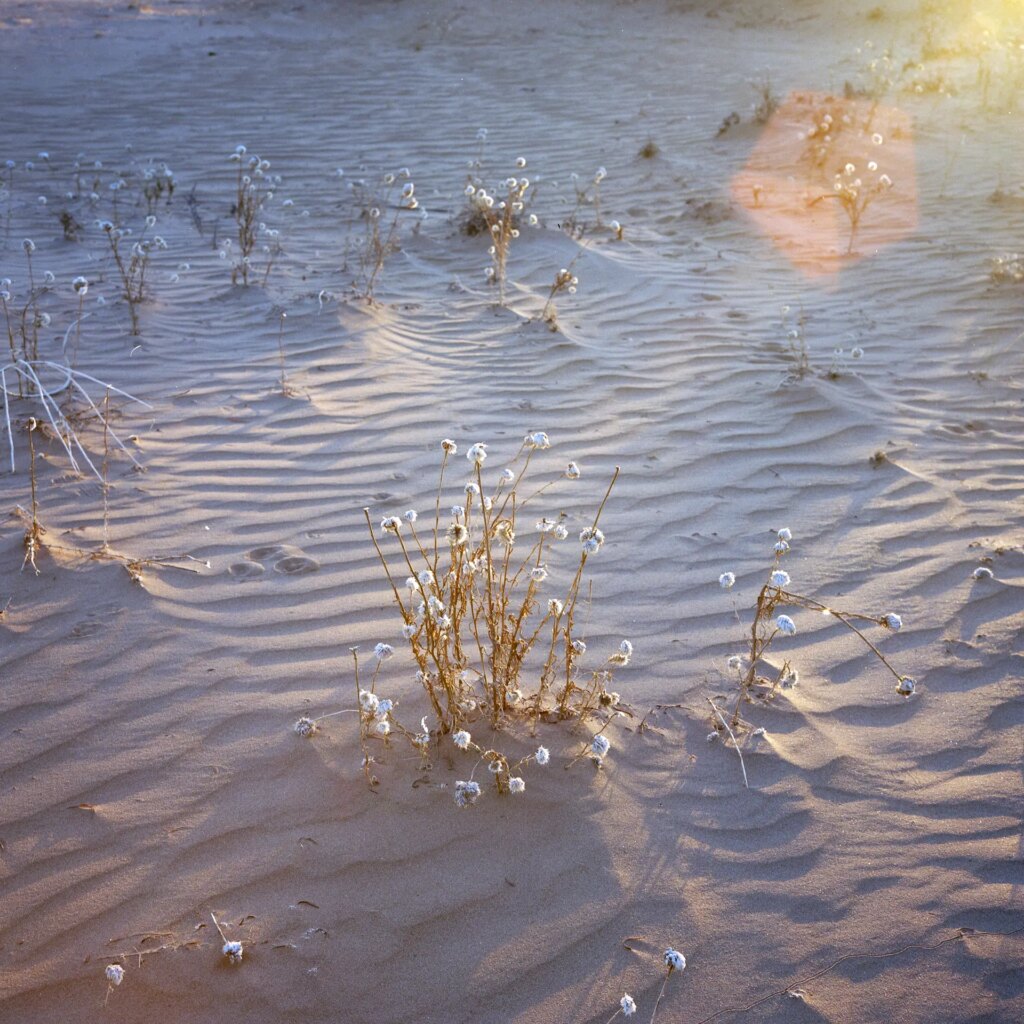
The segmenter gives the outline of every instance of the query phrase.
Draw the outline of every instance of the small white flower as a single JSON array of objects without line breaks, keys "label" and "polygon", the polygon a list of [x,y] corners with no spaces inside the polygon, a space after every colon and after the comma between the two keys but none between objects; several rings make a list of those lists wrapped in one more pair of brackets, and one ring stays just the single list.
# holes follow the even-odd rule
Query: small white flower
[{"label": "small white flower", "polygon": [[403,515],[403,519],[407,522],[411,524],[416,522],[418,518],[418,513],[414,510],[409,509]]},{"label": "small white flower", "polygon": [[467,750],[471,742],[471,736],[469,732],[465,730],[461,730],[453,734],[452,740],[456,747],[461,750]]},{"label": "small white flower", "polygon": [[599,759],[603,758],[609,752],[611,744],[609,740],[603,735],[596,735],[593,739],[591,745],[591,749],[594,755]]},{"label": "small white flower", "polygon": [[976,580],[990,579],[994,578],[993,570],[985,566],[979,566],[973,570],[972,577]]},{"label": "small white flower", "polygon": [[736,578],[734,573],[730,572],[725,572],[719,576],[718,581],[720,586],[724,589],[730,589],[736,584]]},{"label": "small white flower", "polygon": [[507,468],[502,471],[500,478],[501,480],[506,483],[512,482],[515,478],[515,473],[509,468]]},{"label": "small white flower", "polygon": [[864,351],[862,347],[856,346],[851,351],[851,357],[856,360],[861,359],[864,355]]},{"label": "small white flower", "polygon": [[743,662],[742,656],[738,655],[731,655],[727,662],[728,667],[733,670],[738,670],[742,668]]},{"label": "small white flower", "polygon": [[596,527],[589,527],[580,532],[580,541],[584,551],[589,554],[593,554],[599,551],[605,540],[605,537],[602,531]]},{"label": "small white flower", "polygon": [[455,788],[455,802],[459,807],[463,807],[474,804],[481,792],[479,783],[472,781],[457,781]]},{"label": "small white flower", "polygon": [[550,758],[550,753],[546,747],[541,746],[536,750],[535,759],[538,765],[543,766],[548,765]]},{"label": "small white flower", "polygon": [[624,1017],[632,1016],[636,1011],[637,1008],[634,999],[627,993],[625,993],[620,1001],[620,1008]]},{"label": "small white flower", "polygon": [[445,439],[441,441],[441,447],[445,454],[452,455],[457,454],[457,443],[450,439]]},{"label": "small white flower", "polygon": [[530,579],[536,583],[541,583],[548,577],[548,571],[545,564],[535,567],[530,570]]},{"label": "small white flower", "polygon": [[622,640],[619,646],[619,652],[627,658],[632,656],[634,649],[632,643],[628,640]]},{"label": "small white flower", "polygon": [[538,432],[527,435],[524,440],[525,445],[534,449],[546,449],[550,447],[550,442],[546,433],[542,432]]},{"label": "small white flower", "polygon": [[360,690],[358,699],[359,699],[360,708],[365,712],[370,713],[375,713],[379,705],[379,701],[375,694],[366,690]]},{"label": "small white flower", "polygon": [[430,570],[421,570],[417,576],[418,582],[425,587],[428,586],[434,585],[435,579],[433,572]]},{"label": "small white flower", "polygon": [[380,662],[393,656],[394,650],[391,645],[382,642],[377,644],[374,649],[374,655]]},{"label": "small white flower", "polygon": [[418,631],[418,626],[414,623],[408,623],[402,626],[402,631],[403,637],[408,640],[412,639]]},{"label": "small white flower", "polygon": [[382,519],[380,526],[383,533],[391,532],[397,535],[401,527],[401,521],[398,517],[393,516]]},{"label": "small white flower", "polygon": [[573,462],[569,462],[564,475],[569,479],[573,480],[581,478],[581,471],[577,463]]},{"label": "small white flower", "polygon": [[525,781],[520,777],[510,777],[509,782],[509,791],[513,794],[520,794],[524,792],[526,787]]},{"label": "small white flower", "polygon": [[556,619],[561,616],[563,609],[563,603],[557,599],[550,599],[548,602],[548,608],[549,614],[556,618]]},{"label": "small white flower", "polygon": [[243,958],[243,947],[241,942],[234,940],[230,940],[225,942],[222,948],[222,954],[228,961],[231,965],[237,965],[241,963]]},{"label": "small white flower", "polygon": [[779,554],[787,552],[790,550],[790,546],[788,542],[784,540],[779,540],[774,546],[774,551]]},{"label": "small white flower", "polygon": [[796,626],[792,618],[786,615],[779,615],[776,619],[776,626],[779,631],[788,636],[792,636],[796,634]]},{"label": "small white flower", "polygon": [[576,639],[571,642],[571,649],[577,656],[581,656],[585,654],[587,649],[586,643],[580,639]]},{"label": "small white flower", "polygon": [[386,736],[390,733],[391,729],[389,722],[385,719],[381,719],[376,722],[375,731],[382,736]]},{"label": "small white flower", "polygon": [[467,452],[467,459],[478,466],[483,464],[487,456],[486,449],[486,445],[482,443],[476,443],[471,446]]},{"label": "small white flower", "polygon": [[105,969],[105,976],[109,983],[114,986],[119,986],[123,981],[125,973],[124,968],[118,964],[108,964]]},{"label": "small white flower", "polygon": [[480,493],[480,488],[475,482],[470,482],[465,485],[464,490],[467,495],[478,496]]},{"label": "small white flower", "polygon": [[787,528],[783,528],[778,531],[778,538],[782,541],[788,542],[792,540],[792,535],[791,531]]},{"label": "small white flower", "polygon": [[378,701],[378,706],[376,710],[376,714],[378,718],[384,717],[392,711],[394,707],[394,702],[390,699],[385,698]]},{"label": "small white flower", "polygon": [[783,570],[776,570],[771,573],[770,581],[773,587],[782,588],[788,586],[791,582],[789,574]]},{"label": "small white flower", "polygon": [[884,623],[887,628],[893,631],[899,631],[902,627],[902,619],[898,614],[892,613],[888,613],[883,618]]},{"label": "small white flower", "polygon": [[307,738],[312,737],[317,729],[317,725],[315,721],[307,716],[303,716],[294,723],[294,731],[300,736]]},{"label": "small white flower", "polygon": [[684,955],[670,947],[663,953],[663,959],[666,966],[672,971],[681,971],[685,969],[686,963]]}]

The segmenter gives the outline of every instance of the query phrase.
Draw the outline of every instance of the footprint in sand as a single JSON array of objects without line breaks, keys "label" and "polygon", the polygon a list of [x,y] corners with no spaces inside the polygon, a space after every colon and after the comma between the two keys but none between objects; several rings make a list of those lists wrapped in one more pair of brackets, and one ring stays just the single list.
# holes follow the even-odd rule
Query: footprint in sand
[{"label": "footprint in sand", "polygon": [[121,606],[111,604],[98,606],[83,619],[74,625],[68,634],[73,638],[85,638],[95,636],[106,628],[111,620],[124,610]]},{"label": "footprint in sand", "polygon": [[259,578],[265,573],[265,567],[258,562],[249,560],[244,560],[231,564],[228,568],[228,573],[234,578],[242,582]]},{"label": "footprint in sand", "polygon": [[304,555],[291,555],[277,561],[274,565],[275,571],[289,575],[299,575],[317,571],[321,567],[316,560]]},{"label": "footprint in sand", "polygon": [[289,545],[275,544],[259,546],[251,550],[242,558],[228,566],[228,574],[239,582],[253,581],[264,577],[267,568],[272,566],[275,572],[285,575],[305,575],[319,570],[320,563],[303,552],[301,548]]},{"label": "footprint in sand", "polygon": [[267,545],[254,548],[247,555],[248,559],[253,561],[260,562],[285,553],[285,548],[280,545]]},{"label": "footprint in sand", "polygon": [[77,638],[84,638],[93,636],[97,634],[104,628],[104,624],[97,620],[87,619],[74,626],[70,632],[71,636]]}]

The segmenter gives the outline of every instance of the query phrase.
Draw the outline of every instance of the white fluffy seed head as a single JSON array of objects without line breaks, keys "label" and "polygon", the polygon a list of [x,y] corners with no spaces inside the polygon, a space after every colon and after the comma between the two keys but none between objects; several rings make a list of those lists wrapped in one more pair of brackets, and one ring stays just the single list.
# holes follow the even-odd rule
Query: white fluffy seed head
[{"label": "white fluffy seed head", "polygon": [[900,678],[896,686],[896,692],[903,697],[910,697],[916,692],[916,682],[913,678],[904,676]]},{"label": "white fluffy seed head", "polygon": [[546,747],[541,746],[536,750],[535,759],[538,765],[543,766],[547,765],[550,760],[550,753]]},{"label": "white fluffy seed head", "polygon": [[118,986],[122,983],[125,974],[124,969],[120,964],[108,964],[105,969],[105,976],[110,985],[114,986]]},{"label": "white fluffy seed head", "polygon": [[480,795],[481,791],[479,783],[472,781],[457,781],[455,788],[455,801],[458,807],[463,807],[472,805]]},{"label": "white fluffy seed head", "polygon": [[736,584],[736,578],[734,573],[730,572],[723,572],[718,579],[719,585],[724,589],[730,589]]},{"label": "white fluffy seed head", "polygon": [[686,963],[684,955],[670,947],[663,953],[663,959],[666,966],[672,971],[681,971],[685,969]]},{"label": "white fluffy seed head", "polygon": [[796,626],[792,618],[786,615],[779,615],[776,619],[776,626],[779,631],[785,635],[792,636],[796,634]]},{"label": "white fluffy seed head", "polygon": [[222,954],[230,964],[235,965],[240,964],[243,959],[243,946],[241,942],[234,940],[230,940],[225,942],[222,948]]}]

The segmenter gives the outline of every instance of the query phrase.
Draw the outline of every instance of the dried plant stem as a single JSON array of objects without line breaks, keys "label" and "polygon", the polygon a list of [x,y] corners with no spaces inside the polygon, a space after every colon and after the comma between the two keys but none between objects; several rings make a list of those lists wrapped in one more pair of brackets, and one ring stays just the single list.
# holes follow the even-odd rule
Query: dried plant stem
[{"label": "dried plant stem", "polygon": [[861,630],[854,626],[850,619],[855,618],[873,622],[879,621],[871,616],[854,613],[841,612],[809,598],[783,591],[782,595],[786,603],[805,606],[825,613],[835,618],[857,635],[899,682],[902,677],[872,641],[869,640]]},{"label": "dried plant stem", "polygon": [[220,923],[218,921],[214,913],[211,912],[211,918],[220,936],[222,941],[226,943],[228,941]]},{"label": "dried plant stem", "polygon": [[661,1002],[664,996],[669,978],[673,972],[674,968],[669,966],[668,970],[664,979],[655,1004],[650,1020],[650,1024],[655,1024],[655,1019]]},{"label": "dried plant stem", "polygon": [[432,570],[436,577],[438,559],[438,539],[440,516],[440,505],[444,474],[448,458],[448,452],[445,448],[442,455],[442,461],[439,478],[435,507],[434,538],[434,544],[433,548],[434,554]]},{"label": "dried plant stem", "polygon": [[741,749],[733,731],[717,706],[710,698],[706,698],[711,706],[715,714],[726,730],[732,741],[739,758],[744,781],[745,788],[749,788],[749,783]]},{"label": "dried plant stem", "polygon": [[369,514],[369,507],[364,507],[363,510],[372,542],[392,589],[399,608],[404,618],[409,622],[409,616],[402,601],[397,587],[392,577],[386,561],[380,548],[375,536]]},{"label": "dried plant stem", "polygon": [[103,453],[102,472],[103,527],[103,539],[102,550],[107,551],[109,544],[109,531],[108,527],[109,513],[108,502],[109,488],[109,389],[108,387],[104,395],[103,413],[104,443]]},{"label": "dried plant stem", "polygon": [[36,556],[42,547],[42,535],[44,531],[38,520],[38,510],[36,468],[36,453],[34,441],[34,433],[38,427],[38,422],[35,418],[31,418],[29,424],[30,472],[31,502],[31,521],[24,538],[25,554],[22,566],[22,572],[26,565],[30,565],[37,576],[41,574],[36,564]]},{"label": "dried plant stem", "polygon": [[287,312],[281,311],[279,319],[279,324],[278,343],[280,366],[280,386],[282,395],[288,395],[290,392],[286,380],[286,375],[285,356],[283,346],[283,332],[284,322],[287,317]]}]

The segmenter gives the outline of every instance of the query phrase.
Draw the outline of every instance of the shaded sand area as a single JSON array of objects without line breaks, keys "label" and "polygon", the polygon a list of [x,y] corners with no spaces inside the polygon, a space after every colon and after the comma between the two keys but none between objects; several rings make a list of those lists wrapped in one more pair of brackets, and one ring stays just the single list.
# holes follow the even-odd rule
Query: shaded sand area
[{"label": "shaded sand area", "polygon": [[[873,3],[201,3],[3,2],[0,7],[4,182],[2,271],[16,300],[28,292],[27,237],[36,280],[56,279],[40,302],[39,359],[77,342],[77,368],[148,403],[110,396],[110,422],[142,469],[110,443],[107,494],[51,440],[35,436],[41,572],[20,571],[29,494],[28,400],[11,400],[17,469],[0,477],[0,1021],[604,1023],[628,990],[649,1020],[670,944],[687,954],[687,970],[671,979],[657,1019],[688,1024],[769,998],[724,1020],[752,1022],[1010,1022],[1024,1018],[1021,934],[1022,887],[1023,284],[991,279],[989,258],[1024,248],[1018,6],[943,6],[926,22],[914,5],[872,12]],[[456,808],[451,789],[472,765],[444,739],[424,773],[409,748],[394,744],[366,786],[353,716],[334,717],[309,741],[292,724],[354,703],[349,647],[395,644],[378,684],[414,723],[428,710],[362,518],[432,509],[442,437],[459,442],[452,494],[469,478],[461,451],[483,440],[498,470],[539,429],[554,443],[537,458],[554,473],[575,458],[583,473],[544,496],[576,537],[619,465],[585,629],[597,665],[627,637],[636,653],[615,684],[634,715],[613,724],[604,769],[571,761],[582,741],[567,725],[541,725],[552,764],[529,772],[526,793]],[[782,649],[800,683],[745,708],[747,790],[730,746],[709,741],[709,695],[730,706],[754,604],[780,527],[795,535],[785,566],[802,592],[845,607],[903,615],[901,632],[872,637],[918,688],[910,701],[854,635],[805,610]],[[483,178],[529,173],[538,223],[512,242],[505,309],[485,279],[487,240],[460,231],[467,171],[484,127]],[[262,214],[280,255],[250,288],[231,286],[235,146],[264,157],[282,180]],[[375,306],[353,295],[365,222],[357,184],[408,167],[422,211],[400,213],[397,250],[378,274]],[[163,162],[174,171],[174,197],[161,196],[137,337],[99,219],[143,229],[145,172]],[[852,240],[841,200],[826,198],[845,140],[816,162],[805,133],[829,109],[882,127],[847,134],[855,176],[889,173]],[[570,265],[580,287],[556,297],[558,331],[538,320],[557,270]],[[758,123],[751,80],[768,76],[782,106]],[[241,966],[224,962],[210,913],[246,948]],[[82,415],[79,433],[100,467],[104,430]],[[572,572],[573,551],[550,557],[553,580]],[[117,961],[127,973],[108,997],[104,965]],[[538,743],[520,730],[506,742],[518,757]],[[78,341],[76,275],[89,278]],[[57,216],[66,208],[82,228],[66,241]],[[782,991],[856,953],[790,997]],[[92,558],[106,535],[117,558]]]}]

